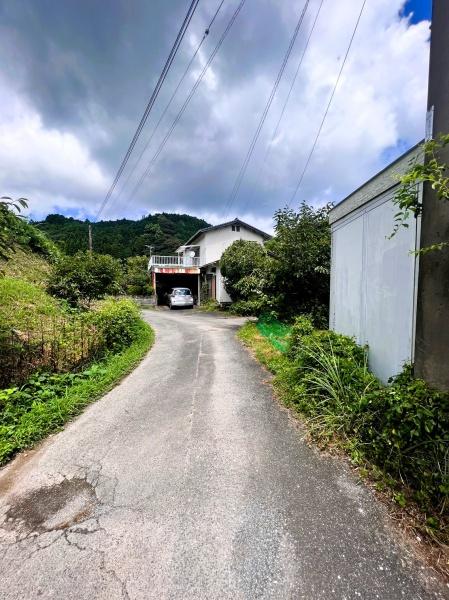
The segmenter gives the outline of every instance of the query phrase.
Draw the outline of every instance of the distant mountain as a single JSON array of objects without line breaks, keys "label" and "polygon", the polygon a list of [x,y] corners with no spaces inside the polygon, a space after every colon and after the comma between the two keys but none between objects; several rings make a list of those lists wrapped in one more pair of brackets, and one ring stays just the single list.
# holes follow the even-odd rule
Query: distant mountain
[{"label": "distant mountain", "polygon": [[[153,246],[153,254],[173,254],[177,247],[186,241],[198,230],[210,226],[207,222],[192,216],[184,214],[159,213],[145,217],[137,221],[125,219],[113,221],[102,221],[92,224],[93,240],[93,247],[95,252],[109,254],[117,258],[126,258],[130,256],[147,254],[149,249],[145,246]],[[79,250],[85,250],[88,246],[88,221],[83,221],[57,214],[50,214],[43,222],[33,223],[60,247],[66,254],[74,254]]]}]

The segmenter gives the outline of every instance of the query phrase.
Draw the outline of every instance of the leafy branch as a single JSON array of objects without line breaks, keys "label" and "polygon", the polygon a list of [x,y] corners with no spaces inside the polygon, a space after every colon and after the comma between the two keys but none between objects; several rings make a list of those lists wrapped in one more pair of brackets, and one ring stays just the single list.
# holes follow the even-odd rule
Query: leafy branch
[{"label": "leafy branch", "polygon": [[[419,185],[427,182],[436,193],[439,200],[449,201],[449,168],[447,164],[439,161],[438,154],[440,150],[449,145],[449,133],[425,142],[422,146],[423,156],[411,160],[409,169],[399,178],[400,185],[394,197],[393,202],[399,209],[394,218],[394,228],[389,240],[397,233],[400,227],[409,227],[408,221],[412,215],[416,219],[422,212],[422,203],[419,193]],[[448,245],[449,241],[435,244],[421,249],[416,252],[423,254],[435,250],[439,250]]]},{"label": "leafy branch", "polygon": [[20,213],[23,208],[27,208],[28,204],[26,198],[21,198],[14,200],[7,196],[2,196],[0,199],[0,258],[6,259],[11,248],[14,234],[16,230],[16,216],[14,215],[14,211]]}]

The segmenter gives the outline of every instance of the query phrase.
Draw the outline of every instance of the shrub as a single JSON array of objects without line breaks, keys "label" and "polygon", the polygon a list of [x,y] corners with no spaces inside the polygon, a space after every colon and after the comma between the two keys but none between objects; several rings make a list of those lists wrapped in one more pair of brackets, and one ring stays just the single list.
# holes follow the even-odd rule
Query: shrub
[{"label": "shrub", "polygon": [[315,313],[316,317],[321,316],[317,323],[318,326],[327,325],[326,320],[329,298],[331,236],[328,216],[331,205],[317,208],[302,203],[297,212],[289,208],[276,211],[274,216],[275,224],[275,236],[267,242],[266,247],[270,260],[271,275],[269,281],[269,288],[277,309],[284,318],[303,313]]},{"label": "shrub", "polygon": [[26,200],[22,198],[16,200],[3,196],[0,200],[0,259],[9,260],[13,252],[18,246],[44,256],[47,259],[52,261],[57,259],[61,255],[55,244],[43,233],[19,214],[23,208],[27,208],[28,205]]},{"label": "shrub", "polygon": [[371,417],[360,431],[361,442],[365,444],[365,455],[394,477],[407,483],[416,493],[417,500],[425,504],[443,504],[449,495],[449,395],[432,389],[422,380],[413,378],[411,366],[406,366],[401,374],[392,379],[390,387],[383,387],[370,396],[370,409]]},{"label": "shrub", "polygon": [[122,276],[122,272],[120,262],[108,255],[101,255],[87,252],[80,252],[73,256],[63,257],[54,267],[48,285],[48,291],[54,296],[65,299],[72,305],[88,304],[94,299],[98,299],[110,294],[115,294],[121,291],[120,283]]},{"label": "shrub", "polygon": [[233,301],[248,300],[252,300],[254,296],[259,296],[263,294],[269,269],[268,267],[269,259],[263,246],[257,242],[244,240],[237,240],[225,250],[220,260],[221,273],[225,279],[225,287]]},{"label": "shrub", "polygon": [[126,292],[130,295],[146,296],[153,294],[153,289],[150,283],[148,272],[148,258],[145,256],[135,256],[127,258],[125,265],[124,285]]},{"label": "shrub", "polygon": [[232,314],[240,316],[257,316],[264,312],[267,308],[267,304],[264,297],[260,298],[254,298],[247,300],[240,300],[235,302],[231,305],[229,310]]},{"label": "shrub", "polygon": [[383,386],[367,368],[367,349],[359,346],[350,338],[328,331],[314,330],[310,320],[300,316],[292,327],[287,355],[290,360],[288,396],[298,409],[308,417],[312,434],[325,439],[338,434],[358,456],[366,458],[399,483],[405,483],[414,497],[423,507],[444,512],[449,494],[449,394],[433,390],[423,380],[413,378],[411,366],[406,366],[401,374],[391,379],[389,386]]},{"label": "shrub", "polygon": [[90,317],[98,328],[104,347],[109,351],[116,351],[131,344],[137,337],[139,333],[141,321],[137,306],[132,300],[124,299],[119,300],[111,298],[98,303],[97,307]]}]

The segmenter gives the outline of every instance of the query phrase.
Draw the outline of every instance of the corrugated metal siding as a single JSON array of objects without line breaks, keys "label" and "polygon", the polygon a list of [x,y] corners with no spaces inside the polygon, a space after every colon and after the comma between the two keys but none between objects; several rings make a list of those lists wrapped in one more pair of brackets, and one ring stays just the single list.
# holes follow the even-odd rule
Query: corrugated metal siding
[{"label": "corrugated metal siding", "polygon": [[396,210],[392,202],[394,189],[371,201],[332,225],[331,313],[330,318],[331,329],[355,337],[359,343],[369,345],[370,369],[385,382],[391,376],[400,372],[404,363],[413,360],[413,341],[415,321],[415,291],[416,258],[409,252],[416,249],[418,222],[411,218],[408,228],[401,228],[392,239],[388,239],[393,227],[393,220]]}]

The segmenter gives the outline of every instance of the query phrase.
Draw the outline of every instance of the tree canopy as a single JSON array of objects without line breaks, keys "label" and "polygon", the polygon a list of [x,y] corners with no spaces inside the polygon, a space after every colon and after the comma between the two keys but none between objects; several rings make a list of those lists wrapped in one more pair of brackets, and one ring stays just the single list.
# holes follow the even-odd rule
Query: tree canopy
[{"label": "tree canopy", "polygon": [[[277,306],[284,315],[307,313],[327,312],[329,300],[330,274],[330,258],[331,238],[328,217],[331,205],[315,208],[303,202],[297,212],[289,208],[278,210],[275,214],[275,236],[265,245],[272,260],[272,275],[270,286]],[[324,313],[320,318],[327,318]]]},{"label": "tree canopy", "polygon": [[[113,257],[123,259],[148,253],[148,246],[153,246],[153,253],[163,255],[172,253],[198,230],[210,226],[207,222],[192,216],[166,213],[162,213],[147,216],[138,220],[123,219],[114,221],[102,221],[92,224],[94,251],[103,254],[109,254]],[[39,229],[47,234],[66,254],[73,255],[88,248],[88,222],[57,214],[51,214],[43,221],[35,224]]]},{"label": "tree canopy", "polygon": [[89,304],[91,300],[101,298],[109,294],[116,294],[120,292],[123,273],[120,262],[109,255],[102,255],[86,251],[79,252],[73,256],[65,256],[54,265],[48,284],[48,290],[52,295],[65,299],[72,305]]}]

